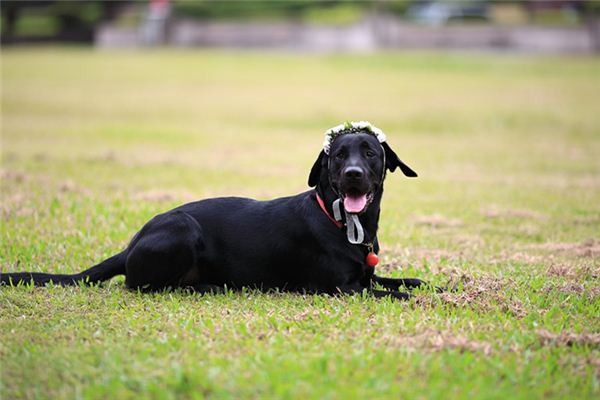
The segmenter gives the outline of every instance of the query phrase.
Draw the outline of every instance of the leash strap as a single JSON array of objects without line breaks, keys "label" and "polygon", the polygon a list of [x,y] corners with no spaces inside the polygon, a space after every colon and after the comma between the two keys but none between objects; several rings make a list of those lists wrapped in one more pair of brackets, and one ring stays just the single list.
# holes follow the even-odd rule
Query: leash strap
[{"label": "leash strap", "polygon": [[341,204],[341,199],[337,198],[339,199],[335,200],[332,204],[332,207],[334,215],[334,219],[341,222],[342,220],[341,209],[340,202]]},{"label": "leash strap", "polygon": [[348,241],[352,244],[362,244],[364,240],[364,230],[357,215],[355,214],[346,214],[347,222],[347,235]]},{"label": "leash strap", "polygon": [[[345,213],[346,217],[346,228],[348,241],[352,244],[362,244],[364,240],[364,230],[360,222],[359,217],[355,214],[351,214]],[[341,199],[337,199],[332,203],[332,207],[335,220],[340,222],[342,221],[341,206]]]}]

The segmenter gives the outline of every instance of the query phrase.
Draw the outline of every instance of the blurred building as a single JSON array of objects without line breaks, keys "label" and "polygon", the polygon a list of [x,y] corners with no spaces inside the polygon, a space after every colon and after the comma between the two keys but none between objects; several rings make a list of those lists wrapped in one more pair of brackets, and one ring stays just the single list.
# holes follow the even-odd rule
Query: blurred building
[{"label": "blurred building", "polygon": [[165,45],[191,47],[275,48],[308,51],[371,51],[380,49],[425,48],[440,48],[555,53],[590,53],[600,51],[600,2],[579,0],[531,1],[442,0],[353,2],[342,0],[310,1],[291,0],[219,1],[210,0],[190,1],[153,0],[145,2],[127,1],[91,1],[81,2],[29,0],[2,2],[2,44],[66,41],[92,43],[100,47],[128,47]]}]

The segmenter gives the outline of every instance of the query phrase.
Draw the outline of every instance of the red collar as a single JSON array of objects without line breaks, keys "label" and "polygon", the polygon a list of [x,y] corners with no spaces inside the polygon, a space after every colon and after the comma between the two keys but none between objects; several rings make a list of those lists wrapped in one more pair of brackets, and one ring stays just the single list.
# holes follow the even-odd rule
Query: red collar
[{"label": "red collar", "polygon": [[342,222],[338,221],[335,220],[330,214],[327,210],[323,201],[317,192],[316,193],[316,198],[319,205],[323,211],[327,216],[338,228],[342,228],[343,226]]}]

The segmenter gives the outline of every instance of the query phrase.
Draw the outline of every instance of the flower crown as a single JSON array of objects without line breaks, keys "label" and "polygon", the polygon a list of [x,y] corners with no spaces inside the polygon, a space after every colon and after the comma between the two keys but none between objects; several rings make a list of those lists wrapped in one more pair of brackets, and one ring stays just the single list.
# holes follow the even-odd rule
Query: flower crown
[{"label": "flower crown", "polygon": [[369,123],[368,121],[359,121],[357,122],[347,122],[331,128],[325,132],[325,139],[323,145],[323,151],[329,155],[331,145],[338,136],[346,134],[359,133],[368,133],[374,135],[380,143],[386,142],[386,136],[383,131]]}]

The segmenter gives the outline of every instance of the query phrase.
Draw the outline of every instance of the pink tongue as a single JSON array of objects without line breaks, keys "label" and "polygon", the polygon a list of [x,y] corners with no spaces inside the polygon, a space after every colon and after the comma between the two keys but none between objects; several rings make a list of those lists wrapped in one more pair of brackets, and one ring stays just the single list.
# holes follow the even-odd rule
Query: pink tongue
[{"label": "pink tongue", "polygon": [[358,213],[362,211],[365,207],[367,202],[367,197],[365,193],[361,195],[353,196],[349,195],[344,198],[344,209],[349,213]]}]

